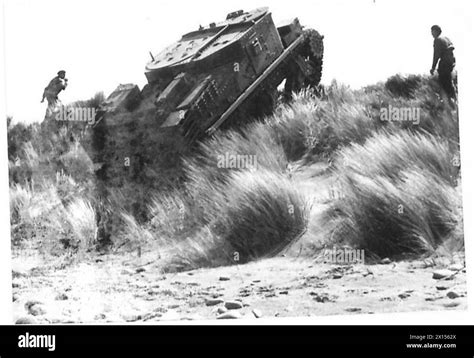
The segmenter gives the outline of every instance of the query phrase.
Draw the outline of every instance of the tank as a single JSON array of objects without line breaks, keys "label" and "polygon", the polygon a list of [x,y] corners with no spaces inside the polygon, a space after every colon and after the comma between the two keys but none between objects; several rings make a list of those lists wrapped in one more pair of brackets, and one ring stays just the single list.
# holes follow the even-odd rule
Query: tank
[{"label": "tank", "polygon": [[[293,92],[308,86],[316,86],[320,83],[323,57],[323,37],[314,29],[304,29],[296,18],[276,25],[266,7],[247,12],[241,10],[228,14],[224,21],[203,26],[182,36],[179,40],[160,52],[150,53],[151,58],[145,67],[146,85],[140,90],[135,84],[121,84],[98,109],[94,124],[82,143],[94,164],[97,181],[97,194],[105,202],[114,202],[116,197],[128,198],[118,202],[127,203],[122,209],[131,214],[140,222],[146,222],[150,200],[157,192],[165,194],[182,187],[187,179],[186,169],[183,159],[199,157],[200,142],[228,128],[238,129],[248,122],[272,113],[278,98],[288,100]],[[100,226],[106,228],[117,218],[110,212],[103,212],[100,221]]]},{"label": "tank", "polygon": [[[247,12],[241,10],[229,13],[224,21],[203,26],[196,30],[185,34],[180,40],[172,44],[157,54],[150,52],[151,60],[146,64],[145,73],[148,83],[142,91],[141,98],[155,107],[156,121],[160,124],[160,128],[179,127],[183,136],[193,139],[212,134],[222,126],[233,124],[240,118],[254,118],[270,114],[274,107],[280,85],[284,86],[283,97],[289,99],[292,92],[307,86],[318,86],[321,77],[323,54],[323,38],[317,31],[303,28],[297,19],[291,19],[276,26],[267,7]],[[102,113],[122,107],[128,108],[137,106],[123,105],[118,102],[128,97],[123,88],[137,91],[133,85],[122,85],[106,100],[107,106],[102,107]],[[131,96],[136,99],[135,93]]]}]

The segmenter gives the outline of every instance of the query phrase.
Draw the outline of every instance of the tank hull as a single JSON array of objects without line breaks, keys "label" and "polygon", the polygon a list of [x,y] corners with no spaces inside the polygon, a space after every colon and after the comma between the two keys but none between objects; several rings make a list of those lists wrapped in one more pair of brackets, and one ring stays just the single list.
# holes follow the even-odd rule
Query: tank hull
[{"label": "tank hull", "polygon": [[[284,97],[291,97],[291,93],[305,87],[318,85],[321,77],[322,53],[322,37],[314,30],[304,30],[296,18],[276,27],[267,8],[247,12],[239,11],[230,14],[224,22],[210,25],[186,34],[177,42],[154,56],[144,69],[148,83],[141,90],[133,84],[119,86],[100,107],[90,137],[90,143],[84,143],[98,169],[96,175],[101,185],[98,195],[112,200],[117,193],[127,198],[127,205],[124,209],[139,220],[146,219],[146,207],[152,194],[174,190],[186,180],[181,158],[196,155],[197,143],[220,130],[242,126],[250,120],[270,114],[279,94],[277,88],[286,79]],[[108,221],[106,214],[101,221]]]}]

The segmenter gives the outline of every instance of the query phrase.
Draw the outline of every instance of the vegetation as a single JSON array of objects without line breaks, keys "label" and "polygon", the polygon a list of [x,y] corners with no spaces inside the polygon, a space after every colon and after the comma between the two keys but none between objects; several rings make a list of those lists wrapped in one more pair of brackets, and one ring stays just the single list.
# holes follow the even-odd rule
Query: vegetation
[{"label": "vegetation", "polygon": [[[324,236],[325,245],[348,245],[366,250],[371,256],[396,258],[433,254],[443,248],[459,250],[463,247],[459,160],[459,135],[457,111],[442,94],[436,82],[426,77],[396,75],[384,82],[355,91],[335,82],[317,92],[306,90],[294,95],[293,101],[278,106],[272,115],[238,129],[222,131],[200,143],[196,151],[180,151],[184,183],[166,185],[167,192],[150,190],[144,180],[140,189],[145,199],[139,204],[127,202],[128,186],[106,188],[101,180],[107,171],[96,168],[81,146],[84,131],[76,128],[50,127],[46,125],[8,124],[10,170],[10,200],[13,242],[17,245],[36,239],[35,232],[56,242],[53,246],[69,250],[84,247],[95,248],[102,237],[107,237],[113,247],[148,247],[159,252],[165,271],[241,263],[277,254],[303,237],[308,247],[315,247],[316,238],[308,226],[316,227]],[[288,169],[295,166],[303,173],[316,163],[326,163],[326,173],[337,186],[338,195],[333,197],[317,226],[312,220],[312,199]],[[383,121],[381,113],[390,106],[400,108],[419,108],[419,121]],[[94,162],[103,160],[101,151],[107,132],[102,121],[90,140],[98,155]],[[230,166],[217,164],[226,155],[252,157],[256,165]],[[180,160],[175,156],[161,161]],[[319,185],[318,177],[314,177],[315,186]]]}]

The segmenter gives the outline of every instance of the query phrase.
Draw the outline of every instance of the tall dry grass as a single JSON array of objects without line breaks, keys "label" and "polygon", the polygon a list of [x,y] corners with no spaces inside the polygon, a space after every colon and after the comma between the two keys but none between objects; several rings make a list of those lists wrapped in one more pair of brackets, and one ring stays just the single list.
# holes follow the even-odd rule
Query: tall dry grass
[{"label": "tall dry grass", "polygon": [[79,244],[79,248],[88,248],[94,245],[97,239],[97,229],[96,212],[90,202],[82,198],[78,198],[73,201],[67,206],[65,211],[66,215],[66,219],[71,227],[74,234]]},{"label": "tall dry grass", "polygon": [[219,196],[217,206],[220,213],[215,220],[215,233],[229,243],[239,258],[239,262],[247,262],[261,257],[272,256],[282,250],[303,234],[307,227],[309,208],[306,201],[290,181],[280,175],[263,170],[256,175],[248,172],[235,173],[226,191]]},{"label": "tall dry grass", "polygon": [[[238,129],[222,131],[190,150],[182,143],[174,143],[177,150],[159,155],[153,165],[166,173],[165,177],[186,178],[186,183],[158,185],[159,173],[139,166],[133,169],[133,175],[142,179],[142,187],[136,188],[126,183],[108,193],[109,200],[93,196],[94,179],[91,161],[78,145],[73,128],[38,126],[9,126],[10,162],[19,156],[25,167],[10,166],[21,186],[11,185],[10,202],[13,222],[26,223],[35,229],[40,222],[47,237],[73,238],[82,247],[94,247],[97,236],[97,218],[107,216],[115,227],[112,234],[115,243],[122,241],[156,245],[169,259],[169,271],[239,263],[274,255],[299,238],[306,229],[309,219],[308,198],[303,197],[293,181],[286,174],[288,163],[297,161],[303,165],[330,159],[334,175],[341,184],[339,195],[335,197],[321,230],[328,233],[327,240],[364,248],[376,256],[418,255],[433,252],[450,241],[450,247],[462,247],[462,222],[458,181],[460,167],[453,162],[459,157],[459,134],[457,112],[444,98],[436,81],[426,77],[397,75],[384,82],[356,91],[336,81],[319,92],[307,90],[294,94],[292,102],[279,105],[274,114],[259,122],[248,124]],[[381,109],[389,106],[421,108],[420,123],[387,123],[380,120]],[[218,166],[219,157],[227,154],[256,156],[257,168],[223,168]],[[33,172],[53,185],[27,187],[23,179],[31,177]],[[165,172],[183,155],[184,159],[179,172]],[[140,192],[140,203],[127,201],[127,193]],[[96,106],[102,99],[98,94],[95,99],[76,104]],[[49,207],[52,201],[59,204],[55,210]],[[79,195],[70,195],[84,189]]]},{"label": "tall dry grass", "polygon": [[[183,160],[183,165],[186,175],[186,190],[190,198],[194,198],[193,214],[199,222],[208,223],[216,216],[215,196],[227,190],[227,186],[233,173],[237,171],[262,170],[266,169],[278,173],[285,172],[288,161],[282,148],[274,139],[268,128],[259,123],[253,123],[239,131],[229,131],[201,143],[196,154]],[[251,168],[231,168],[224,166],[219,166],[219,160],[227,154],[236,156],[240,155],[255,158],[256,166]]]},{"label": "tall dry grass", "polygon": [[[213,266],[225,264],[238,264],[261,258],[275,255],[300,237],[306,229],[308,222],[309,205],[287,177],[267,170],[257,171],[236,171],[230,175],[228,183],[215,186],[209,196],[213,199],[212,207],[206,206],[209,216],[209,221],[198,223],[199,228],[195,234],[176,247],[177,255],[173,261],[173,267],[190,267]],[[203,199],[197,197],[197,202]]]},{"label": "tall dry grass", "polygon": [[455,164],[459,153],[451,151],[447,140],[434,137],[406,131],[399,131],[392,134],[385,132],[381,132],[371,137],[363,144],[353,144],[340,150],[336,160],[337,174],[343,177],[346,173],[354,173],[369,177],[383,176],[396,181],[400,176],[400,172],[408,168],[423,171],[427,171],[455,186],[459,173],[459,166]]},{"label": "tall dry grass", "polygon": [[335,174],[342,183],[340,198],[336,200],[327,212],[327,225],[330,229],[330,241],[336,243],[346,243],[366,250],[372,255],[384,257],[399,257],[407,254],[418,255],[434,253],[446,240],[454,240],[459,248],[463,246],[463,238],[457,229],[462,223],[461,199],[456,186],[459,168],[452,163],[453,155],[446,141],[440,141],[432,136],[423,136],[407,132],[394,134],[383,133],[374,135],[363,145],[355,144],[340,151],[336,164]]},{"label": "tall dry grass", "polygon": [[332,153],[339,148],[352,142],[361,142],[376,129],[377,123],[370,117],[370,113],[364,105],[356,101],[354,95],[349,88],[335,82],[327,89],[324,97],[320,98],[312,90],[304,90],[294,96],[294,101],[289,104],[280,106],[274,115],[267,119],[265,125],[275,139],[283,148],[288,158],[293,161],[307,156],[319,160],[330,157]]},{"label": "tall dry grass", "polygon": [[166,236],[168,238],[176,237],[194,227],[194,219],[191,215],[191,207],[192,203],[182,194],[177,191],[168,194],[154,195],[152,198],[151,202],[148,206],[150,221],[149,223],[152,230],[162,236]]}]

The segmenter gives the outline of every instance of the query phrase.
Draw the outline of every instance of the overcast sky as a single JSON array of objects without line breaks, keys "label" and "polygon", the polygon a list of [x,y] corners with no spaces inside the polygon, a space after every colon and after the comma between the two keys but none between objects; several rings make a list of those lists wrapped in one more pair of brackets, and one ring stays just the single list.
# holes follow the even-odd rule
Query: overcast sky
[{"label": "overcast sky", "polygon": [[297,16],[303,25],[317,29],[325,36],[325,50],[323,72],[323,83],[330,83],[334,78],[355,88],[382,80],[396,73],[428,73],[431,65],[432,51],[431,24],[439,24],[455,45],[458,63],[461,67],[466,46],[472,42],[472,25],[469,2],[452,0],[419,1],[365,0],[324,1],[280,0],[181,1],[143,0],[82,0],[78,1],[52,0],[6,0],[4,4],[6,65],[7,113],[17,121],[42,121],[46,105],[40,103],[43,89],[59,69],[66,69],[70,87],[59,95],[64,103],[89,98],[100,90],[108,94],[120,83],[136,83],[141,87],[146,83],[144,68],[149,58],[149,51],[156,53],[188,32],[206,24],[223,20],[227,13],[240,9],[248,10],[263,6],[269,6],[275,22]]}]

